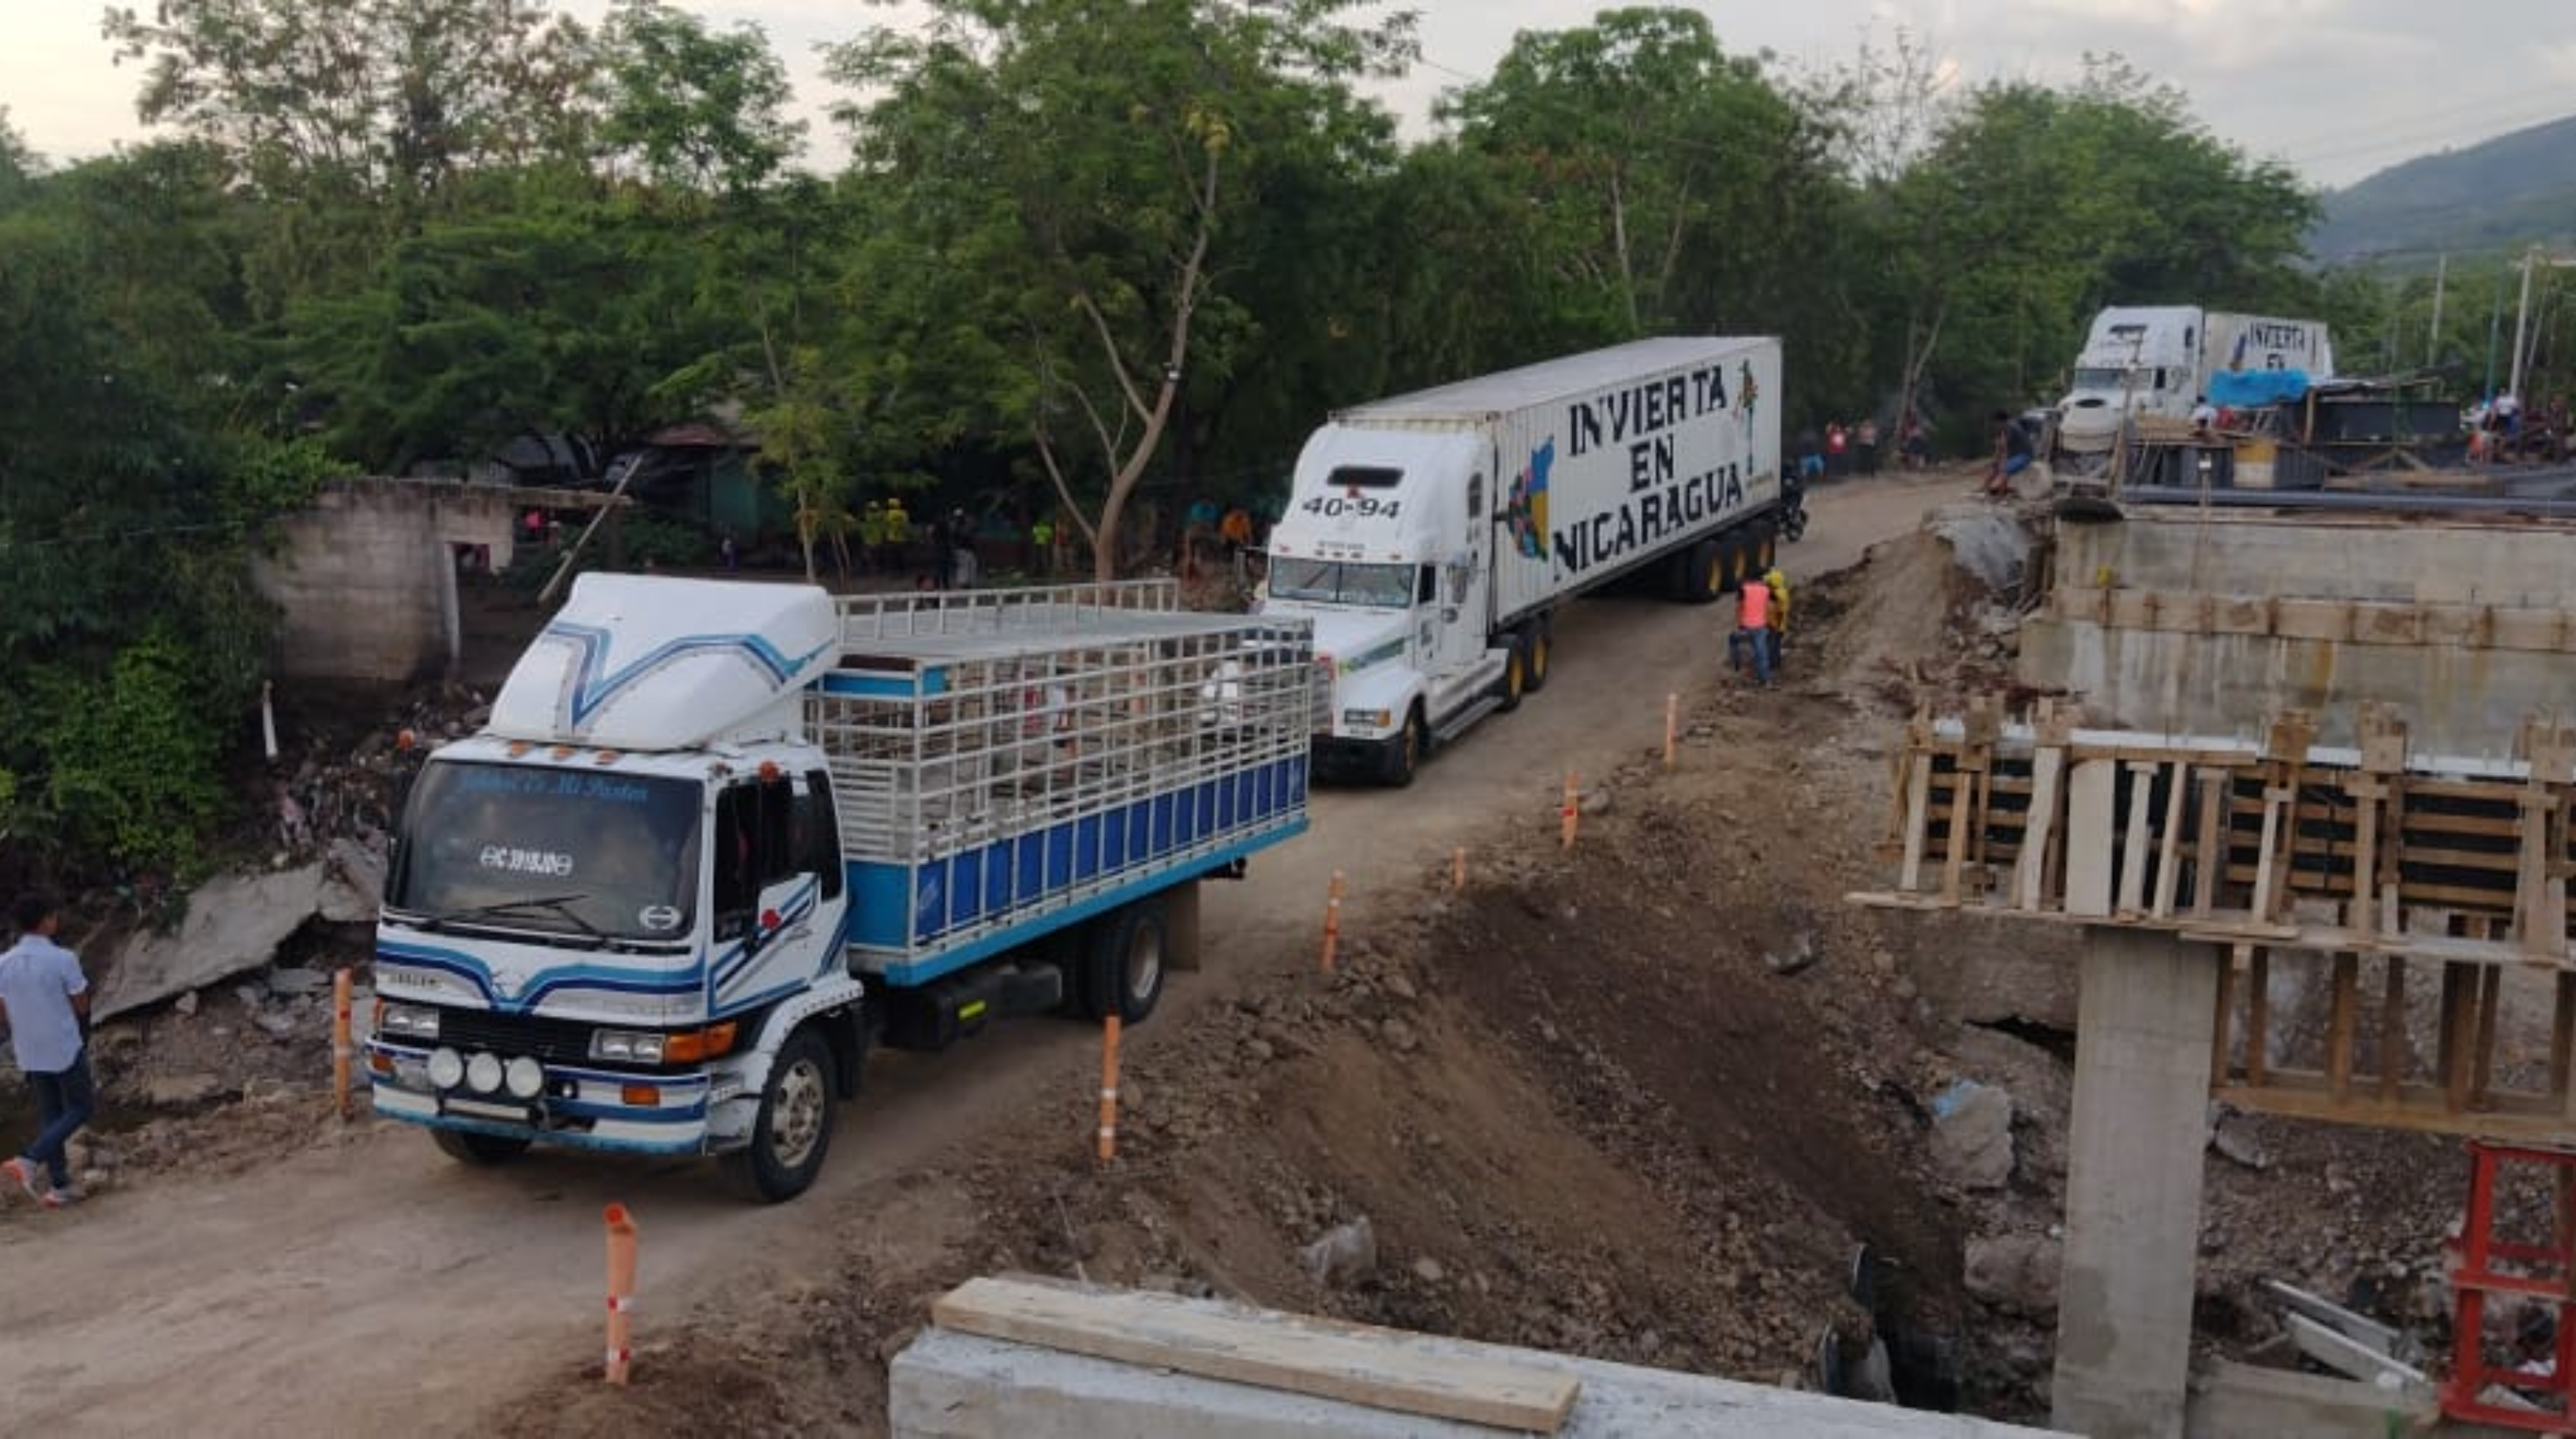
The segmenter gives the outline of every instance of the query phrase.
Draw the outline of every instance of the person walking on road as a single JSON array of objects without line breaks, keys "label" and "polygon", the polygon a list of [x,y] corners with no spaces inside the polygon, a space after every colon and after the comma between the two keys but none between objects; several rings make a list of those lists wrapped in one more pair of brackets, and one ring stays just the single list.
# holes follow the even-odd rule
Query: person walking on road
[{"label": "person walking on road", "polygon": [[1772,591],[1761,579],[1752,578],[1739,585],[1739,611],[1737,628],[1728,638],[1729,667],[1741,673],[1749,656],[1756,683],[1766,687],[1772,682],[1772,644],[1770,626]]},{"label": "person walking on road", "polygon": [[86,1034],[90,997],[77,957],[52,941],[59,926],[58,904],[48,895],[32,893],[18,899],[13,916],[21,936],[0,958],[0,1025],[8,1030],[16,1061],[32,1087],[39,1107],[39,1133],[23,1154],[0,1163],[0,1173],[47,1209],[57,1209],[82,1197],[70,1174],[65,1145],[89,1120],[95,1108],[94,1088],[86,1054]]}]

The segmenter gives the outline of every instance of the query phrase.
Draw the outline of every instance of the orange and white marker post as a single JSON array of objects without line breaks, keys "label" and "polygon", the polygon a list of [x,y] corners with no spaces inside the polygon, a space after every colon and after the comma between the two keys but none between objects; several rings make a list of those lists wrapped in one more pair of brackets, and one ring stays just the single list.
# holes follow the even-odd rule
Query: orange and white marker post
[{"label": "orange and white marker post", "polygon": [[1466,881],[1466,849],[1462,846],[1454,849],[1451,876],[1451,889],[1453,894],[1463,893]]},{"label": "orange and white marker post", "polygon": [[1575,843],[1578,824],[1579,806],[1578,774],[1570,768],[1566,774],[1561,811],[1561,847],[1569,851]]},{"label": "orange and white marker post", "polygon": [[1099,1165],[1105,1168],[1114,1163],[1116,1144],[1116,1123],[1121,1025],[1120,1017],[1113,1013],[1105,1017],[1101,1084],[1099,1094],[1099,1120],[1097,1136],[1097,1157]]},{"label": "orange and white marker post", "polygon": [[354,1056],[352,1014],[353,981],[350,969],[343,967],[336,971],[333,984],[334,1005],[333,1056],[334,1093],[340,1116],[345,1122],[352,1117],[352,1065]]},{"label": "orange and white marker post", "polygon": [[627,1384],[632,1355],[631,1324],[638,1263],[638,1226],[624,1205],[612,1202],[605,1209],[607,1265],[605,1380],[611,1385]]},{"label": "orange and white marker post", "polygon": [[1677,693],[1669,693],[1665,707],[1663,765],[1668,771],[1675,766],[1678,727],[1679,697]]},{"label": "orange and white marker post", "polygon": [[1343,871],[1337,870],[1332,873],[1328,895],[1320,961],[1320,969],[1327,974],[1335,973],[1337,961],[1339,922],[1345,883]]}]

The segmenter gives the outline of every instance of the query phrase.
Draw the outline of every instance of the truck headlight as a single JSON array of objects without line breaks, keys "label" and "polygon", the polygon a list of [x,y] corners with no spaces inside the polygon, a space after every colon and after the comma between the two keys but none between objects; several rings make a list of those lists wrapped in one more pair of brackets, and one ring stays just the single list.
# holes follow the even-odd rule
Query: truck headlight
[{"label": "truck headlight", "polygon": [[508,1093],[513,1097],[524,1101],[533,1100],[542,1092],[544,1085],[544,1073],[541,1065],[534,1057],[518,1056],[509,1060],[505,1066],[504,1081]]},{"label": "truck headlight", "polygon": [[592,1059],[647,1064],[658,1064],[663,1060],[664,1036],[656,1033],[602,1029],[594,1032],[589,1052]]},{"label": "truck headlight", "polygon": [[464,1057],[452,1048],[440,1048],[430,1055],[426,1068],[428,1077],[432,1085],[441,1091],[452,1090],[462,1083],[465,1076],[466,1064]]},{"label": "truck headlight", "polygon": [[440,1035],[440,1011],[431,1007],[387,1002],[381,1006],[376,1027],[385,1034],[425,1040],[434,1040]]},{"label": "truck headlight", "polygon": [[1392,724],[1392,711],[1387,709],[1370,709],[1352,708],[1343,710],[1343,720],[1346,725],[1365,728],[1385,728]]}]

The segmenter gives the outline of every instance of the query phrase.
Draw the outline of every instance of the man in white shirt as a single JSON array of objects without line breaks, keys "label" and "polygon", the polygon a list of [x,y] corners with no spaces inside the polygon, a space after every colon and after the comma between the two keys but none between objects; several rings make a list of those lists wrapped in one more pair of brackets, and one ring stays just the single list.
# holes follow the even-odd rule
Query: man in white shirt
[{"label": "man in white shirt", "polygon": [[[79,1198],[66,1158],[66,1142],[90,1119],[95,1107],[94,1088],[86,1054],[86,1021],[91,998],[76,956],[52,942],[59,925],[59,907],[49,895],[31,894],[19,898],[13,915],[20,933],[17,943],[0,956],[0,1025],[7,1028],[16,1060],[38,1098],[40,1132],[23,1154],[0,1163],[0,1173],[45,1207],[54,1210]],[[38,1167],[44,1168],[46,1182],[39,1183]]]}]

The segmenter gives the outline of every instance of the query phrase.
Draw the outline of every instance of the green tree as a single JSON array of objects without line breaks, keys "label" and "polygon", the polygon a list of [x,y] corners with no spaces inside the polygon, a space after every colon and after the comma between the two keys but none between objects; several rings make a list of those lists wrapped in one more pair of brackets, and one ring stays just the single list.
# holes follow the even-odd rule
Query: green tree
[{"label": "green tree", "polygon": [[743,192],[768,183],[802,146],[803,123],[785,116],[790,93],[785,73],[758,26],[745,24],[719,35],[696,17],[657,0],[619,0],[605,24],[602,42],[608,91],[601,137],[611,155],[631,158],[651,184],[675,192]]},{"label": "green tree", "polygon": [[[975,405],[1027,437],[1068,512],[1092,542],[1098,575],[1118,572],[1121,516],[1161,449],[1195,370],[1222,377],[1242,358],[1233,346],[1205,342],[1250,335],[1229,247],[1260,222],[1265,157],[1276,146],[1302,147],[1362,114],[1347,85],[1405,55],[1410,36],[1401,21],[1361,27],[1343,21],[1356,0],[1281,0],[1257,6],[1178,0],[1099,6],[1072,0],[941,0],[921,31],[880,28],[832,52],[836,80],[885,97],[836,111],[855,137],[855,166],[886,187],[873,198],[892,239],[868,281],[890,289],[888,344],[950,346],[943,366],[981,369]],[[1005,337],[999,347],[958,332],[962,325],[989,326]]]}]

